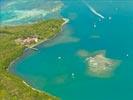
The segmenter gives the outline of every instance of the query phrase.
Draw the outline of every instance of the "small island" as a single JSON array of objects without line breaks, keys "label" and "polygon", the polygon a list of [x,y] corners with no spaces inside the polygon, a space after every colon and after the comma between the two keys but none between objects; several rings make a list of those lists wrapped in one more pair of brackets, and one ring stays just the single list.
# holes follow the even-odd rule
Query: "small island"
[{"label": "small island", "polygon": [[58,98],[51,95],[45,92],[41,92],[34,89],[28,86],[28,84],[26,87],[26,83],[23,80],[16,76],[12,74],[8,71],[10,63],[22,55],[25,48],[32,48],[37,45],[41,43],[54,37],[61,31],[62,27],[66,21],[63,19],[53,19],[51,20],[41,21],[37,23],[27,25],[15,26],[1,26],[0,29],[0,99],[5,100],[57,100]]},{"label": "small island", "polygon": [[120,63],[120,61],[118,60],[113,59],[109,58],[107,58],[105,54],[107,53],[104,51],[99,51],[92,53],[88,52],[84,50],[80,50],[78,53],[78,54],[80,57],[84,57],[85,59],[85,61],[87,65],[87,73],[91,76],[104,78],[111,77],[113,74],[116,68],[117,68]]},{"label": "small island", "polygon": [[118,60],[114,60],[109,58],[106,58],[105,55],[101,54],[98,54],[92,57],[89,57],[88,62],[87,62],[89,66],[88,67],[88,71],[90,75],[98,77],[108,77],[112,76],[113,73],[117,66],[118,66],[119,62]]}]

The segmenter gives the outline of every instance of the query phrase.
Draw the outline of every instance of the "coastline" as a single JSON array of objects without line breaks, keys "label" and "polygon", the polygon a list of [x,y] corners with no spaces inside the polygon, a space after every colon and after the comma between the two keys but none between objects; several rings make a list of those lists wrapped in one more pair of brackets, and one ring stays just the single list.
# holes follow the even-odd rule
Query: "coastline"
[{"label": "coastline", "polygon": [[[44,93],[44,91],[40,91],[40,90],[34,88],[25,81],[23,79],[22,83],[26,85],[25,86],[29,87],[30,88],[34,91],[36,91],[40,93],[43,93],[52,97],[57,98],[56,96],[52,95],[49,93],[45,91]],[[59,100],[61,99],[59,98],[58,98]]]},{"label": "coastline", "polygon": [[[32,45],[28,47],[29,48],[34,48],[39,45],[43,43],[53,39],[54,38],[59,34],[57,33],[55,33],[55,35],[49,38],[47,38],[44,40],[39,41],[39,42]],[[69,21],[69,19],[65,18],[61,18],[64,20],[64,24],[63,22],[61,26],[61,32],[63,27],[63,26],[67,24]],[[26,49],[27,49],[27,48],[26,48]]]},{"label": "coastline", "polygon": [[[36,91],[40,93],[43,93],[52,97],[57,98],[57,97],[50,94],[44,91],[40,91],[40,90],[34,88],[21,78],[15,74],[14,74],[11,72],[10,71],[10,69],[15,62],[19,59],[20,59],[23,54],[22,52],[22,55],[18,57],[10,63],[9,67],[7,69],[8,72],[14,75],[21,79],[23,84],[25,84],[25,86],[26,86],[33,90],[34,91]],[[43,43],[48,42],[48,41],[53,39],[54,38],[58,35],[58,33],[54,33],[56,34],[52,36],[53,37],[47,38],[44,40],[42,40],[37,43],[35,43],[35,44],[28,47],[24,48],[23,52],[27,49],[28,49],[32,48],[30,49],[37,48],[35,47]],[[64,24],[63,22],[61,26],[61,32],[62,30],[64,25],[66,25],[69,21],[69,19],[65,18],[61,18],[64,20]]]},{"label": "coastline", "polygon": [[[41,45],[41,44],[49,41],[55,38],[58,34],[59,33],[55,33],[55,35],[47,39],[39,41],[39,42],[32,45],[28,47],[24,48],[23,54],[27,48],[28,49],[36,48],[36,46]],[[18,57],[10,63],[8,68],[7,69],[8,72],[10,67],[11,68],[14,63],[18,60],[19,60],[21,56],[19,57]],[[65,18],[61,18],[65,21],[64,22],[61,27],[61,32],[63,27],[63,26],[67,24],[69,21],[69,19]]]}]

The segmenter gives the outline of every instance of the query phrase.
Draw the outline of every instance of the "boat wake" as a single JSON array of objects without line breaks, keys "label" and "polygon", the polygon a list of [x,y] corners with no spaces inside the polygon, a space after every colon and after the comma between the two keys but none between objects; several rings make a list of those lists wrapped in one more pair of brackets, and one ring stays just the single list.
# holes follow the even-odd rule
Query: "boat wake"
[{"label": "boat wake", "polygon": [[99,13],[90,5],[85,1],[82,2],[89,8],[89,9],[92,13],[101,18],[104,19],[105,17]]}]

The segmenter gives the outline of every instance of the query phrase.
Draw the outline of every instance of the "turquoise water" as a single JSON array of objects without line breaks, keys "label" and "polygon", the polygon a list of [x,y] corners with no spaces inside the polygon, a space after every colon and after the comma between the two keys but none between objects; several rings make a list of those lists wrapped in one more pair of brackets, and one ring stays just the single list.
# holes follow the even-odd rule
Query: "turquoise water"
[{"label": "turquoise water", "polygon": [[[64,5],[58,13],[59,14],[57,17],[61,16],[70,19],[69,23],[63,27],[63,29],[58,36],[54,39],[42,44],[38,46],[39,50],[37,51],[27,50],[21,58],[15,63],[11,69],[13,73],[18,75],[24,79],[27,83],[40,90],[48,92],[65,100],[133,100],[133,10],[132,5],[133,7],[133,1],[120,1],[114,0],[110,1],[104,0],[106,1],[85,1],[79,0],[75,1],[71,0],[67,1],[68,0],[64,0],[60,2]],[[121,63],[115,71],[113,76],[110,78],[99,78],[91,76],[86,73],[86,68],[87,66],[84,59],[78,56],[77,52],[82,49],[86,50],[90,52],[95,52],[101,50],[105,50],[107,58],[117,59],[121,61]],[[35,2],[31,0],[33,4],[44,0],[38,0]],[[72,73],[75,73],[73,78]],[[7,15],[4,16],[8,17]],[[58,58],[61,57],[61,59]]]},{"label": "turquoise water", "polygon": [[54,18],[60,18],[59,12],[60,14],[60,10],[63,6],[63,3],[61,1],[57,1],[41,0],[37,0],[39,1],[33,0],[0,0],[1,17],[0,20],[3,25],[14,25],[27,24],[27,23],[29,24],[37,21],[40,20],[48,18],[53,18],[54,15]]}]

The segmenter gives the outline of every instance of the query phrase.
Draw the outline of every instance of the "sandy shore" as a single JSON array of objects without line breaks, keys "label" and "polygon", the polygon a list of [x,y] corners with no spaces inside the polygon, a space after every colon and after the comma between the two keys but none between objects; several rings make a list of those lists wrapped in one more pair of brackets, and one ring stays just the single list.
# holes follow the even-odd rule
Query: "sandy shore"
[{"label": "sandy shore", "polygon": [[39,90],[34,88],[23,80],[22,83],[26,85],[28,87],[35,91],[39,92],[40,93],[45,93],[47,95],[51,96],[55,98],[57,98],[57,97],[52,95],[45,91],[45,92]]},{"label": "sandy shore", "polygon": [[[40,45],[40,44],[52,39],[56,37],[57,35],[56,33],[52,38],[48,38],[47,40],[47,38],[43,40],[42,40],[35,44],[28,47],[29,48],[33,49],[37,49],[36,46]],[[56,98],[56,97],[46,92],[44,92],[34,88],[28,84],[23,80],[22,79],[22,83],[23,83],[28,87],[35,91],[42,93],[44,93],[48,95]],[[62,27],[69,22],[69,19],[65,18],[63,18],[64,22],[62,25]],[[10,70],[9,69],[20,57],[17,58],[17,59],[11,62],[8,69],[6,70]],[[27,48],[26,47],[26,49],[27,49]]]},{"label": "sandy shore", "polygon": [[[41,93],[45,93],[49,95],[54,96],[50,94],[49,93],[38,90],[34,88],[28,84],[23,80],[22,83],[23,83],[27,86],[31,88],[33,90]],[[42,43],[47,41],[52,39],[50,38],[48,39],[46,39],[39,42],[27,48],[34,48]],[[64,22],[62,25],[62,27],[68,23],[69,21],[69,19],[65,18],[63,18]],[[56,33],[56,35],[51,38],[53,38],[58,35]],[[13,64],[15,61],[17,60],[13,61]]]}]

